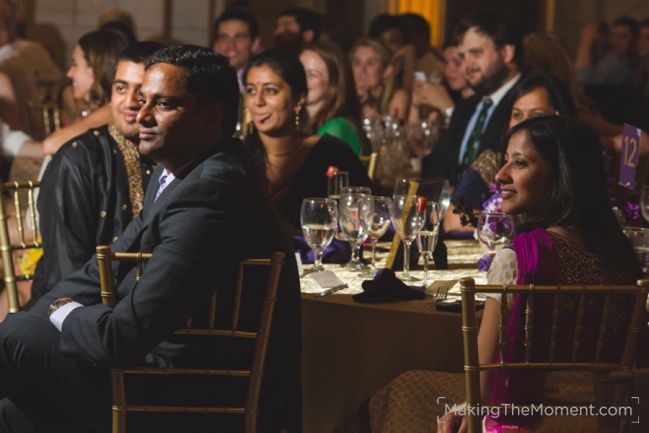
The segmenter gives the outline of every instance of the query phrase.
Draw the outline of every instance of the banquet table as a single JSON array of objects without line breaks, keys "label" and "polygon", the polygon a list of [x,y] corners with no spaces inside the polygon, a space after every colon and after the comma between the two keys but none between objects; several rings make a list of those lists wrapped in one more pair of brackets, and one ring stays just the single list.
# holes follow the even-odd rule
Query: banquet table
[{"label": "banquet table", "polygon": [[[302,363],[304,432],[309,433],[331,433],[371,395],[403,372],[418,369],[461,372],[463,363],[463,348],[461,330],[461,314],[438,311],[428,306],[432,297],[423,300],[370,304],[357,303],[351,296],[362,291],[361,284],[364,279],[357,271],[347,271],[336,265],[326,265],[327,270],[331,270],[350,287],[327,296],[317,297],[313,294],[324,290],[307,275],[302,280],[303,348]],[[449,270],[429,270],[429,283],[456,281],[463,277],[474,277],[479,284],[487,281],[485,273],[478,272],[476,262],[482,256],[477,240],[454,241],[446,240],[449,256]],[[412,274],[421,279],[423,272],[415,269]],[[434,284],[426,293],[431,295]]]}]

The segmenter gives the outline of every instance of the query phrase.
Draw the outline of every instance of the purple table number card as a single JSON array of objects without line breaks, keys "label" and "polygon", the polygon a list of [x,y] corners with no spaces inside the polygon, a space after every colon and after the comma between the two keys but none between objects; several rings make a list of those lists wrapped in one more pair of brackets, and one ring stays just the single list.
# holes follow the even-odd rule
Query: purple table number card
[{"label": "purple table number card", "polygon": [[636,186],[635,177],[639,159],[640,129],[625,123],[623,127],[622,145],[620,159],[620,168],[619,185],[634,191]]}]

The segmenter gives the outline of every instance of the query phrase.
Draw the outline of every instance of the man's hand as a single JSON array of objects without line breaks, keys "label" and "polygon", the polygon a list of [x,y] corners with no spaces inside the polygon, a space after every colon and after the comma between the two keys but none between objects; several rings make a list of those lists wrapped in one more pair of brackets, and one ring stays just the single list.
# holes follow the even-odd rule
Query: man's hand
[{"label": "man's hand", "polygon": [[439,418],[437,425],[437,432],[440,433],[467,433],[466,417],[458,415],[456,412],[450,412]]}]

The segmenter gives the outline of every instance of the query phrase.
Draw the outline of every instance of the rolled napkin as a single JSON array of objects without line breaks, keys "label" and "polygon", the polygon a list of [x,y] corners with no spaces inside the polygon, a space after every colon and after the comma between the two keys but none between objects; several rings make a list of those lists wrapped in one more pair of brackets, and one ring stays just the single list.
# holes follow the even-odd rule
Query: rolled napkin
[{"label": "rolled napkin", "polygon": [[425,290],[424,286],[407,286],[404,282],[397,278],[394,271],[390,269],[383,269],[378,271],[373,280],[367,280],[362,283],[363,293],[351,296],[355,301],[365,303],[375,303],[390,302],[398,300],[421,300],[425,298]]},{"label": "rolled napkin", "polygon": [[[347,263],[351,258],[351,245],[347,242],[333,239],[329,246],[326,247],[321,258],[323,263],[336,263],[340,264]],[[294,250],[299,253],[303,264],[314,262],[314,253],[307,243],[304,236],[292,236],[293,242]]]}]

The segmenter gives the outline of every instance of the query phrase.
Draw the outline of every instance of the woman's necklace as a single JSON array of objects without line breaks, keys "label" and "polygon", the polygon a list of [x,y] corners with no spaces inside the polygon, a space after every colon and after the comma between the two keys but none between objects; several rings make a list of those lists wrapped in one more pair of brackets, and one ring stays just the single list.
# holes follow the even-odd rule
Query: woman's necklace
[{"label": "woman's necklace", "polygon": [[301,148],[303,140],[303,137],[300,137],[297,143],[290,149],[286,152],[282,153],[273,153],[267,152],[268,155],[274,157],[281,158],[289,156],[295,153]]}]

